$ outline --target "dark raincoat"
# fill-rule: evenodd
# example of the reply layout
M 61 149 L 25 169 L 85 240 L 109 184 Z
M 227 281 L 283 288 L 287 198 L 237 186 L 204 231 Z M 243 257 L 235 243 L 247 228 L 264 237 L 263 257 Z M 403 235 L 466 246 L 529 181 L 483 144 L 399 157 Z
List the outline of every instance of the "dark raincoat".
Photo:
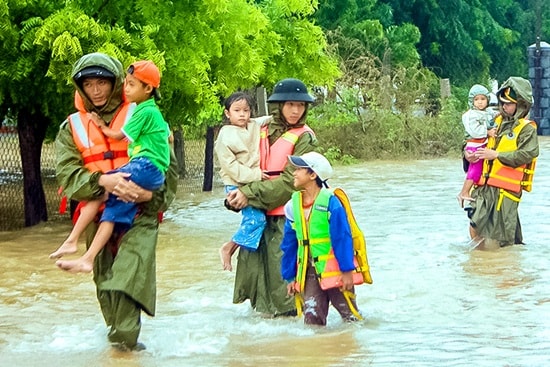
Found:
M 94 281 L 96 285 L 98 299 L 106 324 L 111 327 L 109 334 L 109 341 L 124 344 L 131 348 L 136 345 L 140 330 L 140 317 L 141 309 L 151 316 L 155 315 L 156 291 L 156 268 L 155 252 L 158 234 L 158 211 L 165 211 L 174 198 L 177 186 L 177 163 L 172 151 L 171 160 L 164 184 L 160 189 L 154 192 L 152 200 L 141 205 L 142 214 L 137 217 L 133 225 L 125 234 L 115 233 L 112 239 L 97 256 L 94 263 Z M 103 197 L 104 189 L 97 184 L 101 172 L 91 172 L 84 167 L 83 160 L 73 140 L 70 125 L 67 120 L 62 123 L 56 139 L 56 150 L 57 154 L 56 173 L 59 184 L 63 187 L 64 193 L 71 199 L 82 201 L 97 199 Z M 95 108 L 75 82 L 76 89 L 82 97 L 87 111 L 97 111 L 108 123 L 123 104 L 122 93 L 124 72 L 120 63 L 104 54 L 94 53 L 82 57 L 74 66 L 72 76 L 87 66 L 99 65 L 112 72 L 116 77 L 112 95 L 105 106 L 100 109 Z M 87 246 L 89 246 L 97 229 L 97 223 L 91 223 L 86 230 Z M 117 235 L 123 235 L 119 241 L 114 240 Z
M 501 208 L 497 211 L 497 203 L 499 196 L 499 188 L 486 185 L 475 187 L 471 196 L 476 200 L 472 202 L 473 213 L 470 218 L 471 224 L 478 236 L 497 241 L 501 246 L 515 244 L 523 244 L 523 239 L 518 212 L 519 202 L 504 197 Z M 514 127 L 518 125 L 518 120 L 527 116 L 532 104 L 532 89 L 530 84 L 527 80 L 517 77 L 511 77 L 502 85 L 500 90 L 510 87 L 517 93 L 517 108 L 514 116 L 507 115 L 502 108 L 502 102 L 499 102 L 499 109 L 503 120 L 497 132 L 496 141 L 496 147 L 502 138 L 511 132 Z M 517 139 L 518 146 L 517 150 L 510 152 L 499 152 L 498 160 L 504 165 L 515 167 L 528 163 L 539 154 L 539 147 L 536 128 L 528 124 L 521 131 Z M 522 193 L 508 192 L 516 197 L 520 198 Z
M 280 246 L 282 240 L 285 220 L 285 216 L 267 216 L 267 225 L 262 237 L 257 252 L 252 252 L 240 247 L 238 258 L 233 299 L 233 303 L 241 303 L 249 298 L 252 307 L 258 312 L 273 316 L 282 315 L 294 312 L 296 308 L 294 298 L 287 296 L 286 284 L 281 276 L 281 261 L 282 253 Z M 254 207 L 266 210 L 271 210 L 286 203 L 295 189 L 293 185 L 292 167 L 287 164 L 282 174 L 277 179 L 252 182 L 239 188 L 248 199 L 248 204 Z M 301 121 L 296 125 L 290 126 L 284 122 L 277 110 L 268 128 L 270 146 L 285 132 L 291 128 L 303 126 L 307 112 L 307 108 Z M 303 133 L 295 144 L 293 155 L 301 155 L 314 150 L 317 146 L 317 140 L 312 134 Z

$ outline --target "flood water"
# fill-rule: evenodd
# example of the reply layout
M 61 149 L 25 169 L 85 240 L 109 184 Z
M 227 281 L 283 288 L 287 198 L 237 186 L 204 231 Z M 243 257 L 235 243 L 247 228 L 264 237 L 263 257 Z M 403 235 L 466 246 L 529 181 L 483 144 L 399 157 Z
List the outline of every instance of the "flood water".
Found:
M 357 287 L 357 302 L 366 320 L 355 324 L 343 324 L 332 308 L 327 327 L 322 329 L 307 328 L 300 319 L 266 319 L 252 311 L 248 303 L 232 305 L 233 273 L 222 271 L 217 250 L 238 226 L 240 215 L 223 209 L 221 188 L 212 193 L 179 196 L 162 225 L 157 260 L 158 286 L 157 317 L 143 316 L 141 339 L 148 349 L 139 353 L 122 353 L 112 349 L 106 341 L 107 330 L 99 310 L 91 275 L 71 275 L 58 270 L 48 258 L 69 232 L 69 224 L 45 224 L 18 232 L 0 233 L 0 366 L 329 366 L 546 366 L 550 365 L 550 151 L 550 139 L 541 137 L 541 151 L 533 192 L 524 195 L 520 211 L 526 245 L 488 251 L 472 250 L 468 245 L 467 218 L 455 199 L 464 178 L 459 159 L 442 159 L 407 162 L 374 162 L 336 168 L 332 185 L 344 187 L 350 197 L 357 219 L 366 236 L 374 284 Z

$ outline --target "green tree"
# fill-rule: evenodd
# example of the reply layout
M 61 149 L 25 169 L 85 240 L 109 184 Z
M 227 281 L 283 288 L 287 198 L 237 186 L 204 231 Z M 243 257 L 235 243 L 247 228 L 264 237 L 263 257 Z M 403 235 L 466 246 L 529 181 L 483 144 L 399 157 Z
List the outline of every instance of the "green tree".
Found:
M 125 66 L 136 59 L 151 59 L 158 64 L 163 73 L 161 90 L 164 96 L 161 107 L 167 120 L 174 126 L 184 124 L 205 124 L 221 115 L 220 99 L 233 91 L 263 84 L 269 87 L 279 78 L 291 76 L 300 77 L 310 84 L 331 85 L 339 72 L 335 61 L 328 55 L 323 32 L 308 19 L 315 8 L 309 0 L 266 1 L 256 5 L 246 0 L 184 0 L 180 1 L 138 0 L 129 1 L 91 0 L 54 1 L 50 0 L 0 0 L 0 114 L 4 115 L 9 110 L 17 120 L 24 176 L 25 222 L 28 226 L 47 219 L 45 200 L 40 177 L 40 154 L 43 141 L 48 136 L 53 138 L 58 125 L 73 109 L 71 105 L 73 89 L 69 79 L 71 65 L 85 53 L 100 51 L 116 56 Z
M 316 21 L 331 35 L 337 35 L 338 42 L 333 38 L 332 44 L 338 45 L 338 53 L 344 60 L 359 55 L 370 55 L 380 60 L 384 63 L 396 66 L 403 66 L 414 67 L 418 65 L 420 58 L 415 45 L 420 41 L 420 33 L 415 25 L 403 23 L 398 25 L 394 23 L 392 10 L 390 6 L 381 4 L 376 0 L 321 0 L 315 16 Z
M 49 67 L 49 57 L 34 45 L 36 29 L 43 24 L 43 19 L 35 16 L 35 14 L 51 14 L 55 9 L 57 4 L 50 2 L 4 1 L 0 2 L 0 113 L 2 117 L 9 111 L 17 120 L 21 159 L 23 160 L 25 224 L 32 225 L 47 218 L 45 199 L 40 172 L 40 160 L 42 144 L 51 120 L 59 118 L 67 109 L 70 98 L 67 88 L 63 88 L 46 75 Z
M 543 19 L 547 19 L 550 14 L 547 0 L 514 1 L 506 0 L 452 0 L 444 1 L 422 0 L 411 1 L 399 0 L 377 0 L 382 4 L 391 7 L 395 25 L 408 24 L 412 23 L 419 29 L 422 36 L 417 46 L 423 65 L 430 68 L 440 77 L 450 77 L 454 84 L 467 85 L 486 81 L 491 77 L 502 81 L 511 75 L 527 76 L 526 48 L 536 41 L 535 30 L 537 14 L 535 4 L 544 2 L 547 6 L 540 6 Z M 548 22 L 540 24 L 542 38 L 550 36 Z

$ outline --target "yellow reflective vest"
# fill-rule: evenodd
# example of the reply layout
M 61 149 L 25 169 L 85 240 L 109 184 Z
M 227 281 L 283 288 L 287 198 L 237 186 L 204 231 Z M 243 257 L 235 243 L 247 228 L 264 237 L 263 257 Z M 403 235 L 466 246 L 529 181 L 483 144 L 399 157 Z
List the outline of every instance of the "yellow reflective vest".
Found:
M 322 289 L 338 288 L 342 286 L 341 275 L 342 274 L 331 243 L 330 237 L 329 216 L 328 208 L 330 197 L 334 195 L 330 190 L 322 188 L 313 205 L 309 216 L 309 220 L 306 220 L 302 204 L 302 192 L 296 192 L 292 194 L 292 204 L 294 215 L 294 227 L 298 242 L 296 286 L 298 292 L 302 292 L 305 283 L 308 261 L 312 261 Z M 364 282 L 363 275 L 358 269 L 360 269 L 356 255 L 353 260 L 356 269 L 353 273 L 354 284 L 361 284 Z
M 530 163 L 515 167 L 504 165 L 498 158 L 491 161 L 485 160 L 481 177 L 476 185 L 489 185 L 513 192 L 520 193 L 522 189 L 531 192 L 536 161 L 534 157 Z M 536 127 L 536 122 L 524 119 L 520 119 L 518 125 L 514 127 L 509 134 L 502 137 L 495 148 L 496 139 L 490 136 L 487 148 L 494 149 L 498 152 L 510 152 L 518 149 L 517 139 L 521 131 L 525 126 L 530 125 Z M 503 119 L 500 116 L 495 121 L 499 126 Z

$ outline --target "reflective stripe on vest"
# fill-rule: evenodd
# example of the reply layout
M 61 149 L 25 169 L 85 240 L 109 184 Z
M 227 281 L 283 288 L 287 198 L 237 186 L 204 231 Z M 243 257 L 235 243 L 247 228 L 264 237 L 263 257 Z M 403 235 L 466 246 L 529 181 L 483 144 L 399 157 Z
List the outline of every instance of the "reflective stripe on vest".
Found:
M 118 140 L 106 137 L 95 123 L 88 118 L 86 112 L 77 112 L 70 115 L 68 119 L 72 130 L 73 139 L 83 158 L 85 166 L 92 172 L 98 171 L 107 172 L 128 162 L 127 143 L 126 139 Z M 116 114 L 110 124 L 110 127 L 115 130 L 120 130 L 130 118 L 136 106 L 133 102 L 130 104 L 125 104 Z
M 492 161 L 485 160 L 482 174 L 478 184 L 485 184 L 513 192 L 520 193 L 522 189 L 527 191 L 531 191 L 536 161 L 536 158 L 527 164 L 522 165 L 518 167 L 512 167 L 504 165 L 498 158 Z M 518 125 L 512 129 L 512 133 L 502 136 L 495 150 L 498 152 L 509 152 L 517 150 L 517 138 L 524 127 L 530 124 L 536 128 L 536 124 L 532 121 L 520 119 Z M 489 147 L 494 147 L 495 143 L 494 137 L 489 140 Z M 496 119 L 497 124 L 501 124 L 502 119 Z
M 271 179 L 277 178 L 283 171 L 288 161 L 288 156 L 293 154 L 295 145 L 301 135 L 307 132 L 308 133 L 314 134 L 312 130 L 306 125 L 288 130 L 284 133 L 270 146 L 268 132 L 268 125 L 262 127 L 260 135 L 260 167 L 263 171 L 267 171 Z M 269 211 L 265 214 L 273 216 L 280 216 L 284 215 L 283 205 L 279 207 Z
M 292 194 L 292 207 L 294 222 L 291 223 L 296 233 L 298 242 L 297 255 L 297 271 L 295 289 L 298 292 L 302 292 L 304 288 L 308 264 L 310 247 L 308 230 L 307 221 L 306 221 L 302 203 L 302 195 L 299 195 L 299 191 Z M 296 207 L 301 209 L 296 210 Z

